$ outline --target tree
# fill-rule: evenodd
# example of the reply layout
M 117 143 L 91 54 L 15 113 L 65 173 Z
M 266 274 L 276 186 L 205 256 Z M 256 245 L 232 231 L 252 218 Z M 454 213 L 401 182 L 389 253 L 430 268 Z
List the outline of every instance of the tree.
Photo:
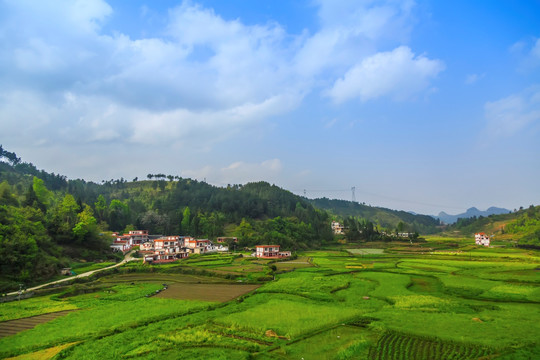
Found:
M 79 212 L 80 208 L 74 197 L 70 194 L 66 194 L 62 200 L 54 210 L 51 231 L 56 235 L 55 238 L 58 242 L 69 242 L 73 240 L 73 235 L 72 230 L 77 221 L 77 213 Z
M 0 205 L 0 257 L 2 260 L 0 263 L 0 273 L 4 276 L 10 277 L 20 281 L 28 281 L 36 277 L 34 271 L 36 263 L 45 254 L 40 254 L 38 245 L 43 244 L 45 252 L 50 245 L 50 239 L 44 226 L 43 216 L 41 211 L 29 207 L 23 208 L 19 208 L 12 206 Z
M 3 158 L 5 158 L 14 166 L 20 163 L 21 162 L 21 158 L 16 156 L 17 155 L 13 152 L 10 152 L 6 150 L 5 151 L 1 145 L 0 146 L 0 160 Z
M 191 222 L 191 212 L 188 206 L 184 209 L 182 220 L 181 223 L 181 232 L 185 235 L 190 235 L 190 230 L 191 230 L 190 226 Z
M 117 199 L 113 199 L 109 206 L 109 224 L 112 230 L 116 231 L 120 231 L 125 228 L 127 224 L 131 223 L 130 218 L 129 208 L 127 204 Z
M 85 205 L 84 210 L 77 215 L 78 219 L 78 223 L 74 226 L 72 230 L 75 237 L 78 243 L 87 247 L 93 248 L 97 243 L 98 235 L 97 221 L 90 206 Z
M 168 233 L 169 216 L 160 214 L 153 210 L 149 210 L 143 214 L 139 217 L 138 222 L 141 226 L 143 228 L 147 230 L 151 233 L 158 234 L 164 234 Z
M 18 207 L 19 203 L 17 199 L 13 194 L 11 190 L 11 188 L 7 182 L 8 181 L 3 181 L 5 182 L 0 183 L 0 205 L 9 205 Z
M 235 236 L 238 237 L 243 244 L 247 244 L 251 243 L 255 235 L 255 232 L 251 224 L 244 218 L 243 218 L 239 225 L 236 228 L 234 232 Z
M 98 219 L 102 222 L 105 218 L 107 209 L 107 204 L 105 199 L 103 195 L 100 194 L 97 199 L 97 200 L 94 204 L 94 205 Z
M 33 190 L 38 199 L 39 203 L 43 205 L 44 208 L 48 208 L 50 204 L 52 198 L 52 194 L 47 188 L 45 185 L 43 180 L 39 178 L 34 176 L 33 179 Z

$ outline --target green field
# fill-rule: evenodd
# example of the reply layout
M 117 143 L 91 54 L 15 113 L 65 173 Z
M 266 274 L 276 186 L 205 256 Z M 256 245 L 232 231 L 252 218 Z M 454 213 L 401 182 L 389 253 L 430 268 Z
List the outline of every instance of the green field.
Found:
M 30 358 L 87 359 L 115 358 L 258 359 L 532 359 L 540 358 L 540 258 L 538 252 L 499 248 L 477 248 L 464 241 L 431 238 L 422 245 L 388 244 L 388 249 L 372 248 L 306 252 L 290 262 L 273 263 L 252 258 L 221 254 L 194 257 L 188 260 L 160 266 L 130 264 L 94 281 L 59 288 L 55 292 L 21 301 L 0 304 L 0 322 L 64 310 L 76 310 L 27 330 L 0 339 L 0 358 L 25 355 Z

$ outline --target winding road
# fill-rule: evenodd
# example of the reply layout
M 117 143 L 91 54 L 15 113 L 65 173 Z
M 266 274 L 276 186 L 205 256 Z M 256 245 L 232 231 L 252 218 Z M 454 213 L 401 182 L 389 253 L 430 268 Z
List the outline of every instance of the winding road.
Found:
M 67 277 L 62 279 L 50 282 L 26 289 L 27 292 L 35 290 L 56 284 L 72 280 L 77 278 L 81 278 L 90 276 L 98 272 L 110 269 L 121 266 L 130 261 L 143 260 L 138 258 L 134 258 L 131 256 L 134 251 L 132 250 L 125 255 L 124 259 L 120 262 L 114 265 L 103 268 L 90 271 L 74 276 Z M 6 295 L 16 295 L 19 293 L 16 291 L 12 292 Z

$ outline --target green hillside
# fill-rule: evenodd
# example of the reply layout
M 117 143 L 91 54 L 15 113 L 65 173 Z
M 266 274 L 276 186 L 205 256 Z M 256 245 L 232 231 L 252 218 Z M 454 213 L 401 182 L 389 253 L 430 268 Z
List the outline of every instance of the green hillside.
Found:
M 439 221 L 428 215 L 419 215 L 413 214 L 403 211 L 394 210 L 378 207 L 374 207 L 354 202 L 342 200 L 333 200 L 326 198 L 318 198 L 310 201 L 315 207 L 329 211 L 332 214 L 339 218 L 354 217 L 366 219 L 378 224 L 383 227 L 394 229 L 401 223 L 405 225 L 404 230 L 411 231 L 415 231 L 426 234 L 433 233 L 438 231 Z
M 0 147 L 0 254 L 2 258 L 0 288 L 13 287 L 17 282 L 34 283 L 56 276 L 60 268 L 86 261 L 112 260 L 116 257 L 110 251 L 110 231 L 125 232 L 132 229 L 146 229 L 152 234 L 170 235 L 175 234 L 214 239 L 219 236 L 235 236 L 239 238 L 239 248 L 265 243 L 277 244 L 288 250 L 303 250 L 321 247 L 334 241 L 330 225 L 333 218 L 342 219 L 351 230 L 348 239 L 354 241 L 392 240 L 388 235 L 397 231 L 431 233 L 437 230 L 438 222 L 429 216 L 415 215 L 405 212 L 367 206 L 339 200 L 318 199 L 312 201 L 265 182 L 217 187 L 206 183 L 165 174 L 148 174 L 145 180 L 134 179 L 130 181 L 123 179 L 104 181 L 100 184 L 79 179 L 71 180 L 64 176 L 40 170 Z
M 457 233 L 468 236 L 478 232 L 484 232 L 490 235 L 493 235 L 495 240 L 512 240 L 523 246 L 540 246 L 540 206 L 531 206 L 526 209 L 522 208 L 514 213 L 497 215 L 491 215 L 487 217 L 476 217 L 465 219 L 459 219 L 454 225 L 447 227 L 447 232 Z

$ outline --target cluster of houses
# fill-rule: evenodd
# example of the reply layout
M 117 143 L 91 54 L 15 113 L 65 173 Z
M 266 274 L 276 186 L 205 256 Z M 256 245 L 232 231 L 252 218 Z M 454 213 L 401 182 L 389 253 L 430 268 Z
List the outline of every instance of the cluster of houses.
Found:
M 207 239 L 198 239 L 188 236 L 172 236 L 150 235 L 147 230 L 133 230 L 128 233 L 121 235 L 117 233 L 113 233 L 114 240 L 111 246 L 112 250 L 125 253 L 131 250 L 135 246 L 139 246 L 139 253 L 142 255 L 144 262 L 157 264 L 171 262 L 188 257 L 191 254 L 199 254 L 217 252 L 226 252 L 229 250 L 225 243 L 230 242 L 235 243 L 239 240 L 235 237 L 218 237 L 215 244 L 211 241 Z M 264 259 L 276 259 L 287 258 L 291 256 L 291 251 L 280 251 L 280 245 L 257 245 L 252 256 Z
M 226 242 L 227 238 L 218 238 L 216 246 L 209 239 L 197 239 L 187 236 L 172 236 L 150 235 L 147 230 L 133 230 L 128 233 L 121 235 L 117 233 L 112 234 L 115 239 L 111 247 L 113 251 L 127 252 L 135 246 L 139 246 L 139 253 L 143 256 L 144 262 L 153 263 L 162 263 L 175 261 L 189 256 L 189 254 L 198 254 L 214 252 L 224 252 L 228 251 L 228 247 L 222 244 Z M 235 237 L 231 241 L 238 241 Z
M 477 245 L 490 246 L 490 237 L 484 233 L 482 232 L 478 233 L 475 233 L 475 244 Z

